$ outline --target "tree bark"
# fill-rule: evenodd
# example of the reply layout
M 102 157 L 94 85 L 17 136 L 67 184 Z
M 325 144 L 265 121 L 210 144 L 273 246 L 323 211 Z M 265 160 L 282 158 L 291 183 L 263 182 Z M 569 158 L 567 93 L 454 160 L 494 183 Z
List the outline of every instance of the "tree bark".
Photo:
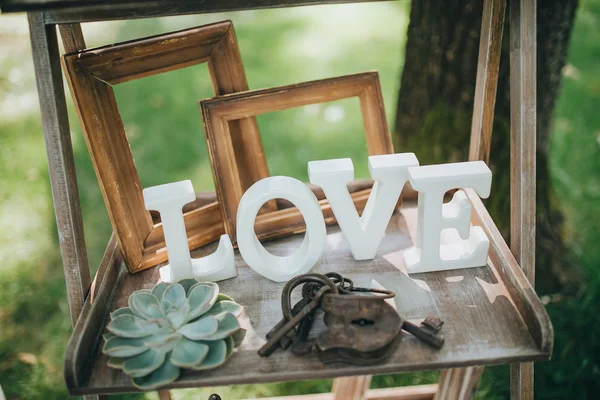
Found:
M 469 140 L 483 2 L 479 0 L 414 0 L 411 6 L 411 20 L 408 30 L 405 63 L 398 97 L 394 141 L 397 151 L 414 151 L 423 164 L 463 161 L 468 159 Z M 549 143 L 555 101 L 560 87 L 561 72 L 564 67 L 578 0 L 538 0 L 537 13 L 537 50 L 537 244 L 536 267 L 539 271 L 537 283 L 539 293 L 554 292 L 572 287 L 579 277 L 569 261 L 570 257 L 563 242 L 562 227 L 562 216 L 557 206 L 549 171 Z M 491 197 L 486 204 L 504 236 L 509 241 L 509 204 L 506 200 L 510 189 L 509 165 L 510 161 L 509 132 L 510 124 L 508 28 L 506 25 L 501 58 L 490 162 L 490 167 L 494 173 Z

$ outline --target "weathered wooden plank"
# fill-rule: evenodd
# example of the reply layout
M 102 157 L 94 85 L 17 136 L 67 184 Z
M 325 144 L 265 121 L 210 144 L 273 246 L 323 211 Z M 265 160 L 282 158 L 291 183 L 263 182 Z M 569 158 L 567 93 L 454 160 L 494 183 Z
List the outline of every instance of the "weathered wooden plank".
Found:
M 55 25 L 44 25 L 42 15 L 36 12 L 28 15 L 34 64 L 41 111 L 53 200 L 66 283 L 72 323 L 75 325 L 90 287 L 90 278 L 75 168 L 58 51 L 58 45 Z
M 542 334 L 547 336 L 549 320 L 540 302 L 524 277 L 511 280 L 506 275 L 523 274 L 506 246 L 509 260 L 502 261 L 503 253 L 498 254 L 499 245 L 491 245 L 489 266 L 407 276 L 401 253 L 412 244 L 416 229 L 417 207 L 401 207 L 401 212 L 393 217 L 375 260 L 354 261 L 338 227 L 329 227 L 325 252 L 313 271 L 318 272 L 338 271 L 353 279 L 357 286 L 370 286 L 372 278 L 398 294 L 396 305 L 400 313 L 414 322 L 428 315 L 437 315 L 447 322 L 444 327 L 446 342 L 441 350 L 434 350 L 409 335 L 404 335 L 390 359 L 376 366 L 322 365 L 315 354 L 297 358 L 289 352 L 277 352 L 268 358 L 261 358 L 255 353 L 264 343 L 264 336 L 281 317 L 280 295 L 283 284 L 268 281 L 250 269 L 236 251 L 237 278 L 218 282 L 222 292 L 233 296 L 245 309 L 241 323 L 248 331 L 245 341 L 224 369 L 187 373 L 169 387 L 176 388 L 270 382 L 400 372 L 547 359 L 550 355 L 546 336 L 537 337 L 531 333 L 537 329 L 528 325 L 533 320 L 543 325 Z M 98 354 L 93 341 L 82 345 L 82 336 L 74 335 L 67 347 L 87 350 L 74 354 L 86 359 L 91 368 L 91 376 L 84 374 L 67 381 L 87 382 L 80 386 L 68 386 L 73 394 L 134 391 L 128 378 L 121 372 L 107 368 L 106 357 Z M 152 287 L 159 279 L 158 268 L 152 268 L 136 274 L 120 273 L 112 285 L 118 289 L 113 303 L 96 303 L 88 311 L 89 316 L 81 320 L 78 332 L 92 331 L 99 336 L 103 330 L 95 326 L 86 329 L 85 324 L 104 318 L 112 310 L 127 304 L 127 297 L 135 290 Z M 265 242 L 265 247 L 275 254 L 289 253 L 298 247 L 302 234 Z M 216 243 L 192 252 L 196 256 L 213 253 Z M 78 373 L 68 364 L 65 370 L 68 377 Z M 492 220 L 487 217 L 472 222 L 484 225 Z M 315 334 L 324 327 L 321 322 L 315 325 Z M 509 288 L 515 281 L 520 286 Z M 498 238 L 493 234 L 490 240 L 494 241 Z M 523 303 L 530 303 L 530 307 L 523 307 Z
M 488 162 L 490 153 L 492 130 L 494 115 L 502 41 L 502 35 L 506 10 L 506 0 L 485 0 L 483 10 L 476 82 L 470 144 L 469 160 L 482 160 Z
M 519 263 L 532 286 L 535 282 L 535 243 L 536 221 L 536 33 L 536 0 L 510 0 L 510 56 L 511 148 L 511 250 Z M 533 363 L 511 365 L 511 399 L 533 399 Z
M 70 53 L 83 50 L 86 48 L 85 40 L 82 31 L 81 24 L 77 23 L 70 24 L 62 24 L 58 26 L 59 30 L 62 40 L 64 49 L 66 53 Z
M 60 23 L 81 22 L 156 17 L 161 16 L 193 14 L 230 11 L 259 9 L 327 4 L 336 4 L 380 1 L 384 0 L 261 0 L 255 1 L 233 0 L 206 0 L 202 1 L 184 0 L 169 1 L 161 0 L 128 0 L 121 2 L 117 0 L 109 0 L 105 2 L 99 2 L 92 0 L 87 0 L 91 3 L 85 5 L 80 1 L 77 6 L 72 3 L 67 7 L 59 7 L 58 1 L 51 5 L 41 6 L 36 6 L 37 9 L 46 9 L 46 23 Z M 4 0 L 8 3 L 1 9 L 5 12 L 19 10 L 15 7 L 11 7 L 8 2 L 17 0 Z

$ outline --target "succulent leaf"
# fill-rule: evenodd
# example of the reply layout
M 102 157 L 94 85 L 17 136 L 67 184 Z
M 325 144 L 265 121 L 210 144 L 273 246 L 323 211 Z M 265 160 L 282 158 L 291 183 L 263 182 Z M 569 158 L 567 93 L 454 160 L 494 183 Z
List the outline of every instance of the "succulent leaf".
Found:
M 157 299 L 161 300 L 163 296 L 164 292 L 171 284 L 165 282 L 161 282 L 156 285 L 155 285 L 151 291 L 151 292 Z
M 239 347 L 242 343 L 245 337 L 247 330 L 243 328 L 240 328 L 239 330 L 234 333 L 231 337 L 233 339 L 235 348 Z
M 181 311 L 175 307 L 171 307 L 168 311 L 166 317 L 171 325 L 172 329 L 177 329 L 181 327 L 185 322 L 185 314 Z
M 134 357 L 130 358 L 123 363 L 123 371 L 132 377 L 141 377 L 149 374 L 158 368 L 164 363 L 166 354 L 162 349 L 148 349 L 148 350 Z
M 184 306 L 187 301 L 185 290 L 182 285 L 178 284 L 173 284 L 166 289 L 163 294 L 162 298 L 161 303 L 168 303 L 171 305 L 176 307 L 181 310 Z M 161 309 L 166 309 L 161 304 Z
M 189 298 L 189 291 L 191 288 L 193 286 L 199 282 L 194 279 L 184 279 L 177 282 L 183 287 L 185 291 Z
M 127 338 L 115 336 L 107 340 L 102 349 L 104 353 L 112 357 L 131 357 L 143 353 L 148 349 L 144 345 L 144 338 Z
M 231 297 L 221 293 L 219 293 L 218 297 L 217 295 L 217 299 L 216 303 L 218 303 L 225 300 L 231 301 L 235 301 Z
M 124 308 L 120 308 L 114 311 L 110 314 L 111 320 L 112 320 L 121 315 L 133 315 L 133 311 L 128 307 L 122 307 Z
M 162 313 L 159 307 L 160 303 L 158 299 L 152 293 L 148 292 L 135 292 L 128 298 L 128 303 L 129 307 L 134 314 L 140 317 L 147 319 L 159 319 L 163 317 Z
M 217 341 L 205 342 L 209 347 L 208 353 L 202 362 L 191 369 L 196 370 L 202 370 L 211 369 L 217 367 L 221 365 L 226 361 L 227 357 L 227 345 L 225 340 L 219 340 Z
M 104 338 L 105 342 L 109 340 L 114 337 L 116 337 L 116 335 L 108 332 L 103 335 L 103 340 Z
M 180 368 L 174 365 L 170 362 L 167 359 L 161 366 L 150 374 L 145 376 L 132 379 L 132 384 L 137 388 L 141 390 L 148 391 L 153 390 L 170 383 L 176 380 L 179 376 L 180 372 Z
M 193 340 L 202 340 L 213 335 L 218 332 L 219 323 L 216 317 L 212 316 L 207 316 L 196 321 L 185 325 L 179 328 L 177 332 L 181 334 L 187 338 Z
M 163 333 L 167 332 L 165 325 L 155 321 L 148 321 L 133 315 L 120 315 L 111 321 L 107 328 L 111 332 L 119 336 L 126 338 L 136 338 L 148 336 L 152 334 Z
M 121 369 L 123 368 L 123 364 L 127 359 L 128 358 L 110 357 L 108 358 L 107 365 L 111 368 L 117 369 Z
M 228 337 L 224 339 L 226 344 L 226 359 L 227 359 L 233 354 L 234 346 L 234 341 L 232 337 L 230 336 L 228 336 Z
M 160 347 L 168 351 L 175 347 L 177 343 L 182 337 L 179 333 L 170 332 L 168 333 L 161 333 L 153 335 L 143 338 L 144 345 L 149 348 L 155 348 Z
M 240 329 L 239 321 L 233 314 L 225 312 L 214 317 L 218 320 L 218 329 L 214 333 L 210 335 L 206 335 L 203 337 L 197 339 L 208 340 L 217 340 L 224 339 L 234 333 Z M 208 316 L 201 319 L 203 320 L 211 316 Z
M 242 313 L 243 307 L 235 302 L 227 300 L 222 301 L 217 303 L 212 306 L 204 315 L 217 315 L 226 312 L 230 313 L 237 317 Z
M 191 321 L 202 315 L 213 307 L 218 297 L 218 286 L 213 283 L 198 283 L 189 290 L 188 298 L 190 309 L 187 315 L 187 321 Z
M 206 343 L 197 342 L 182 338 L 172 352 L 170 360 L 174 365 L 184 368 L 191 368 L 202 362 L 209 352 L 209 347 Z

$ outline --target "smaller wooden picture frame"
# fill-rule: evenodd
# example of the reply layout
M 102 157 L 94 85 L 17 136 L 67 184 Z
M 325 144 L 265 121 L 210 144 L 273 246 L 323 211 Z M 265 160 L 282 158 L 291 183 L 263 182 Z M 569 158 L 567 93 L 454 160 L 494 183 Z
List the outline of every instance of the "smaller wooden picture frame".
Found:
M 239 167 L 244 164 L 239 161 L 239 156 L 232 144 L 238 140 L 237 133 L 230 128 L 231 122 L 265 113 L 274 112 L 292 108 L 355 97 L 359 97 L 365 133 L 368 155 L 393 154 L 393 147 L 386 117 L 378 72 L 366 72 L 352 75 L 265 89 L 242 92 L 201 101 L 200 104 L 216 187 L 217 197 L 222 211 L 226 231 L 234 242 L 236 237 L 236 222 L 237 208 L 243 194 L 248 187 L 240 178 L 243 174 Z M 255 229 L 259 239 L 279 237 L 304 231 L 303 217 L 296 207 L 264 211 L 256 217 Z M 353 200 L 359 212 L 363 210 L 369 196 L 371 188 L 352 193 Z M 327 200 L 323 199 L 320 203 L 326 223 L 335 223 L 335 218 Z M 255 181 L 268 177 L 268 172 L 258 177 Z M 252 169 L 252 164 L 245 164 L 247 169 Z
M 210 75 L 216 96 L 249 90 L 233 26 L 230 20 L 208 25 L 78 52 L 64 55 L 61 59 L 89 152 L 106 206 L 111 224 L 130 272 L 135 272 L 148 268 L 166 260 L 167 256 L 161 223 L 154 224 L 150 213 L 145 209 L 140 181 L 112 87 L 117 84 L 166 72 L 202 63 L 208 63 Z M 238 140 L 232 144 L 241 161 L 252 163 L 254 169 L 242 169 L 239 180 L 245 188 L 268 172 L 256 119 L 251 117 L 232 122 L 229 127 Z M 220 209 L 216 201 L 201 207 L 184 213 L 189 249 L 193 249 L 218 239 L 224 230 Z

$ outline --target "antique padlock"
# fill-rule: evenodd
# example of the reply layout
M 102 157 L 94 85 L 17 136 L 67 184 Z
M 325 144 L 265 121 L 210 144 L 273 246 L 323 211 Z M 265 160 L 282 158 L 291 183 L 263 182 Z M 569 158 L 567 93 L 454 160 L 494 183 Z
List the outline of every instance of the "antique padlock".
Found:
M 394 308 L 384 300 L 395 296 L 391 291 L 381 295 L 331 294 L 324 296 L 321 306 L 325 314 L 325 322 L 328 328 L 317 337 L 316 344 L 320 360 L 324 363 L 344 362 L 359 365 L 367 365 L 379 363 L 393 353 L 394 347 L 402 327 L 402 320 Z

